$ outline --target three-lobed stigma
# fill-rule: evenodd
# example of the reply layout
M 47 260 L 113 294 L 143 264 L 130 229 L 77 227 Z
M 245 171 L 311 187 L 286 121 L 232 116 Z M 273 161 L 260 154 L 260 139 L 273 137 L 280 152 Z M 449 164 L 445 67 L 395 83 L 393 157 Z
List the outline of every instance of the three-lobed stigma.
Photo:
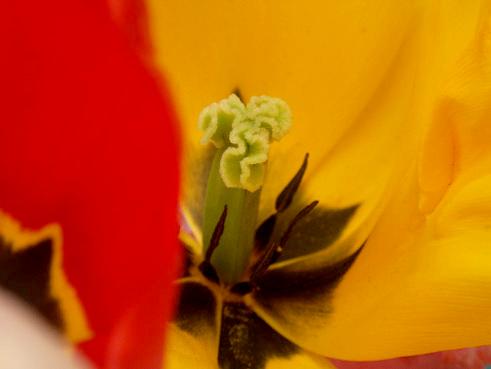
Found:
M 200 115 L 198 124 L 203 133 L 202 144 L 212 143 L 216 149 L 208 179 L 203 218 L 203 244 L 206 257 L 202 269 L 210 279 L 219 279 L 225 283 L 231 285 L 241 280 L 248 267 L 255 240 L 254 239 L 261 189 L 264 179 L 271 142 L 280 140 L 291 128 L 291 113 L 287 104 L 279 98 L 264 96 L 252 97 L 246 106 L 235 93 L 227 98 L 206 107 Z M 212 271 L 216 269 L 216 277 Z
M 265 166 L 268 159 L 269 148 L 272 141 L 279 141 L 289 130 L 291 126 L 291 111 L 287 104 L 281 99 L 267 96 L 258 96 L 252 97 L 246 106 L 237 95 L 233 94 L 227 98 L 204 108 L 200 115 L 198 124 L 203 133 L 202 143 L 212 143 L 220 152 L 220 164 L 219 169 L 220 175 L 225 185 L 230 188 L 244 189 L 251 192 L 257 191 L 263 184 L 265 172 Z

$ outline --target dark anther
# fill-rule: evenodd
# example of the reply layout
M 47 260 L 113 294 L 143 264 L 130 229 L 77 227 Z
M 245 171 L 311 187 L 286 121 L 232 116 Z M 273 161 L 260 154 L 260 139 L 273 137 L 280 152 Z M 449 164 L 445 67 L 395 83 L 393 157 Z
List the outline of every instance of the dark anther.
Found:
M 303 163 L 295 175 L 278 196 L 275 203 L 276 213 L 267 218 L 257 229 L 255 235 L 255 245 L 254 247 L 256 252 L 262 252 L 269 244 L 274 231 L 278 215 L 280 213 L 286 210 L 290 205 L 294 196 L 298 189 L 307 168 L 309 154 L 307 153 L 304 158 Z
M 293 229 L 297 223 L 311 212 L 317 205 L 319 201 L 313 201 L 313 202 L 301 210 L 294 218 L 290 223 L 288 227 L 282 236 L 279 242 L 273 242 L 268 245 L 268 247 L 258 262 L 254 267 L 250 278 L 250 282 L 254 284 L 257 279 L 267 270 L 269 266 L 277 260 L 281 254 L 284 248 Z
M 253 285 L 249 282 L 245 281 L 247 282 L 241 282 L 234 284 L 230 290 L 233 293 L 243 296 L 253 291 Z
M 262 251 L 269 243 L 273 234 L 274 229 L 276 222 L 277 217 L 276 214 L 273 214 L 264 221 L 261 224 L 257 229 L 255 235 L 255 249 L 258 251 Z
M 253 286 L 259 277 L 265 272 L 272 263 L 272 259 L 275 254 L 280 246 L 278 243 L 272 242 L 274 243 L 269 244 L 268 248 L 254 267 L 252 274 L 251 272 L 250 281 Z
M 286 270 L 281 268 L 270 270 L 255 284 L 254 293 L 256 293 L 255 299 L 264 306 L 268 306 L 269 302 L 283 300 L 286 305 L 290 301 L 310 301 L 316 299 L 321 296 L 326 296 L 340 281 L 353 264 L 362 250 L 363 246 L 354 253 L 336 262 L 331 264 L 304 269 L 295 270 L 295 269 Z
M 278 247 L 276 247 L 274 252 L 271 258 L 271 264 L 277 261 L 287 243 L 293 229 L 299 221 L 305 217 L 318 205 L 319 201 L 314 201 L 304 208 L 298 213 L 290 223 L 280 239 Z
M 244 101 L 244 100 L 241 92 L 239 88 L 235 88 L 233 91 L 233 95 L 234 93 L 243 103 Z
M 210 243 L 205 255 L 205 260 L 199 265 L 199 269 L 205 277 L 209 280 L 218 284 L 219 282 L 219 278 L 215 268 L 210 262 L 214 251 L 218 246 L 222 235 L 224 230 L 224 227 L 227 215 L 227 205 L 225 205 L 222 213 L 216 225 L 211 238 Z
M 224 230 L 225 221 L 227 216 L 227 205 L 225 205 L 222 213 L 216 225 L 211 238 L 210 243 L 205 255 L 205 261 L 210 261 L 214 251 L 218 246 L 222 235 Z
M 299 212 L 297 214 L 293 219 L 288 226 L 286 230 L 283 234 L 279 242 L 282 247 L 285 246 L 287 241 L 290 236 L 293 229 L 298 222 L 306 216 L 318 205 L 319 201 L 316 200 L 311 203 L 305 207 Z
M 300 168 L 295 175 L 279 195 L 276 200 L 275 205 L 277 212 L 282 212 L 288 208 L 291 203 L 293 198 L 299 187 L 308 165 L 308 160 L 309 154 L 307 153 L 304 158 L 303 162 Z
M 199 269 L 205 278 L 209 279 L 208 280 L 217 284 L 219 284 L 219 278 L 215 268 L 213 266 L 210 262 L 205 260 L 199 265 Z

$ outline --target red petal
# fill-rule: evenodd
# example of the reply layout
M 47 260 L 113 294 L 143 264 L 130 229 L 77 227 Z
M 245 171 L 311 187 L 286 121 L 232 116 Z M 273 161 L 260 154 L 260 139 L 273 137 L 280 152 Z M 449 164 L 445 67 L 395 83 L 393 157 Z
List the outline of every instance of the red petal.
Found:
M 60 222 L 64 233 L 64 264 L 68 278 L 76 289 L 83 303 L 96 338 L 86 350 L 101 365 L 106 359 L 109 341 L 119 323 L 129 311 L 146 326 L 154 320 L 159 332 L 172 297 L 170 282 L 176 271 L 176 203 L 178 183 L 177 169 L 178 165 L 174 115 L 167 98 L 110 21 L 103 8 L 87 2 L 72 0 L 5 2 L 0 12 L 0 34 L 3 54 L 0 60 L 0 85 L 2 90 L 0 114 L 0 206 L 27 227 L 38 228 L 52 222 Z M 143 346 L 161 350 L 162 337 L 152 334 L 140 336 L 126 351 L 137 357 Z M 139 301 L 152 295 L 159 296 L 149 314 L 135 314 Z M 161 351 L 146 354 L 160 357 Z
M 113 18 L 122 30 L 123 31 L 132 47 L 150 62 L 152 57 L 152 47 L 148 25 L 147 9 L 145 0 L 106 0 L 108 8 Z

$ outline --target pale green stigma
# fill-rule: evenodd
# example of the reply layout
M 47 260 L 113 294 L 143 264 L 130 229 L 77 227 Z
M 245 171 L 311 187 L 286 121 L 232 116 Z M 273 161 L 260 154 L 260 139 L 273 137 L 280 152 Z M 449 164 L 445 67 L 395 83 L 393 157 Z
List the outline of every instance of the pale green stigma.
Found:
M 232 94 L 228 98 L 210 105 L 203 110 L 199 118 L 199 128 L 204 132 L 202 143 L 212 143 L 216 148 L 209 174 L 205 199 L 203 219 L 203 245 L 205 253 L 211 255 L 209 261 L 217 271 L 220 281 L 226 284 L 232 284 L 240 280 L 248 264 L 254 243 L 254 239 L 261 189 L 264 180 L 270 145 L 272 141 L 278 141 L 287 133 L 291 125 L 291 115 L 289 107 L 283 100 L 266 96 L 252 97 L 246 107 L 237 95 Z M 213 236 L 217 228 L 219 223 L 223 229 L 218 245 Z M 226 219 L 221 219 L 225 209 Z
M 222 151 L 219 167 L 220 176 L 227 187 L 243 189 L 253 192 L 259 189 L 263 183 L 265 172 L 265 165 L 268 159 L 270 142 L 279 140 L 287 133 L 291 126 L 291 113 L 287 104 L 282 99 L 266 96 L 260 96 L 252 97 L 247 106 L 233 93 L 227 98 L 210 105 L 203 110 L 199 118 L 199 128 L 204 132 L 202 143 L 210 142 Z

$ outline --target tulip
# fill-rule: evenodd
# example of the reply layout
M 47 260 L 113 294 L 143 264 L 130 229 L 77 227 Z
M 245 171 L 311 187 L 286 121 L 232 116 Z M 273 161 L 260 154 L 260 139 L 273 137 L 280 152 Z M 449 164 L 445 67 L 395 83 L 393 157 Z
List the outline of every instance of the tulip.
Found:
M 314 368 L 330 366 L 323 357 L 357 361 L 376 360 L 490 344 L 491 258 L 489 246 L 489 118 L 490 96 L 489 4 L 485 2 L 369 2 L 213 1 L 205 2 L 148 0 L 148 20 L 154 64 L 166 74 L 183 123 L 185 177 L 181 207 L 185 219 L 181 238 L 190 255 L 189 274 L 180 280 L 181 296 L 166 352 L 169 368 L 199 367 L 204 368 Z M 279 214 L 277 197 L 295 174 L 306 152 L 310 154 L 308 168 L 288 211 L 282 213 L 283 230 L 295 223 L 281 258 L 261 271 L 260 279 L 252 278 L 256 269 L 232 266 L 236 273 L 228 272 L 219 241 L 236 222 L 227 222 L 227 211 L 239 201 L 217 200 L 222 206 L 210 211 L 210 194 L 221 194 L 210 187 L 215 174 L 216 149 L 201 145 L 196 122 L 202 108 L 235 92 L 240 91 L 244 103 L 259 95 L 276 96 L 289 103 L 294 118 L 290 134 L 269 149 L 255 225 L 264 225 L 272 214 Z M 296 224 L 294 215 L 315 199 L 319 205 Z M 232 103 L 220 104 L 217 117 L 231 115 Z M 228 140 L 233 143 L 234 127 L 244 119 L 234 117 Z M 224 192 L 235 186 L 222 175 Z M 251 238 L 249 225 L 248 231 L 235 236 Z M 239 260 L 244 257 L 223 251 Z M 220 150 L 220 141 L 212 143 Z
M 161 367 L 164 327 L 174 298 L 170 283 L 177 271 L 176 216 L 178 145 L 173 109 L 167 95 L 131 48 L 100 3 L 50 0 L 7 3 L 2 6 L 0 25 L 3 50 L 1 63 L 0 186 L 0 286 L 38 312 L 62 335 L 75 344 L 100 368 L 157 368 Z M 42 349 L 33 347 L 44 333 L 49 348 L 52 335 L 34 328 L 36 335 L 21 351 L 41 366 L 51 362 L 49 357 L 33 356 Z M 2 352 L 0 362 L 13 363 L 17 361 Z M 22 328 L 19 337 L 28 335 L 28 328 Z M 7 331 L 2 329 L 2 339 L 8 340 Z M 19 355 L 20 348 L 10 355 Z

